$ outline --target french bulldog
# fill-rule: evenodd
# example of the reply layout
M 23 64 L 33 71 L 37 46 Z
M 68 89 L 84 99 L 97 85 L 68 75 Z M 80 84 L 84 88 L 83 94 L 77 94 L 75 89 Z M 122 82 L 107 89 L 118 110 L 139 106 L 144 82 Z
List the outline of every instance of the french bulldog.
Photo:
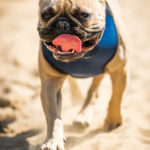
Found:
M 118 12 L 113 1 L 109 0 L 40 0 L 39 5 L 39 15 L 38 30 L 40 38 L 39 65 L 39 70 L 41 81 L 41 96 L 42 104 L 46 119 L 47 125 L 47 136 L 44 143 L 41 147 L 41 150 L 64 150 L 64 144 L 65 140 L 63 132 L 63 123 L 61 117 L 61 106 L 62 102 L 61 97 L 61 89 L 65 79 L 69 76 L 80 78 L 94 77 L 87 94 L 86 99 L 74 122 L 74 123 L 82 126 L 83 127 L 90 125 L 91 121 L 92 106 L 92 98 L 97 95 L 98 87 L 105 74 L 109 74 L 112 82 L 112 94 L 108 108 L 107 115 L 104 124 L 104 129 L 111 130 L 121 125 L 122 121 L 121 112 L 121 102 L 126 85 L 126 80 L 127 76 L 126 69 L 126 53 L 127 49 L 123 34 L 120 27 L 120 20 L 118 16 Z

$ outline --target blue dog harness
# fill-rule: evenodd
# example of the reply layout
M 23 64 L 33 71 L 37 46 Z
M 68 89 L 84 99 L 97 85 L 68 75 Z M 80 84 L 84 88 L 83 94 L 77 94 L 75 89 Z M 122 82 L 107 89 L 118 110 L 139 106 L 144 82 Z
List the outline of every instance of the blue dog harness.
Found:
M 98 75 L 104 72 L 105 67 L 108 63 L 114 56 L 117 50 L 118 46 L 118 36 L 116 28 L 110 8 L 107 5 L 106 14 L 106 24 L 104 32 L 102 37 L 98 44 L 90 51 L 86 53 L 84 57 L 72 62 L 62 62 L 54 58 L 52 52 L 47 49 L 47 48 L 42 41 L 42 47 L 44 56 L 46 59 L 54 68 L 62 73 L 69 74 L 74 77 L 80 78 L 84 78 L 93 76 Z

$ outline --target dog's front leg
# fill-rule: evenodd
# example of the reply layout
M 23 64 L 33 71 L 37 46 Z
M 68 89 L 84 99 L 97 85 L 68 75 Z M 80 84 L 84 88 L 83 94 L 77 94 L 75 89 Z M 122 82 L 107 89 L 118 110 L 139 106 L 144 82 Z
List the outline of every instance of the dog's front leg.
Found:
M 42 145 L 41 150 L 63 150 L 64 148 L 64 143 L 63 128 L 63 124 L 61 118 L 61 90 L 61 86 L 64 80 L 64 78 L 50 78 L 46 76 L 42 80 L 41 98 L 44 112 L 45 114 L 47 125 L 47 136 L 44 144 Z
M 112 72 L 109 72 L 111 78 L 112 84 L 112 94 L 110 102 L 108 108 L 107 116 L 105 120 L 105 129 L 110 130 L 111 130 L 121 125 L 122 121 L 121 112 L 121 104 L 122 98 L 126 85 L 126 77 L 127 79 L 126 70 L 123 68 L 121 68 L 117 70 Z

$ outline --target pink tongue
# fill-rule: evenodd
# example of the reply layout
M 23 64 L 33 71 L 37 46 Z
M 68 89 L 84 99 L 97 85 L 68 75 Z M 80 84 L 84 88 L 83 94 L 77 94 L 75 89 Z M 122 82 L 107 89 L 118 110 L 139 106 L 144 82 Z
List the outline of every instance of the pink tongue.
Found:
M 81 52 L 81 48 L 82 44 L 81 41 L 77 36 L 68 34 L 63 34 L 55 38 L 52 42 L 55 46 L 61 46 L 62 50 L 62 51 L 67 52 L 71 49 L 75 50 L 77 52 Z

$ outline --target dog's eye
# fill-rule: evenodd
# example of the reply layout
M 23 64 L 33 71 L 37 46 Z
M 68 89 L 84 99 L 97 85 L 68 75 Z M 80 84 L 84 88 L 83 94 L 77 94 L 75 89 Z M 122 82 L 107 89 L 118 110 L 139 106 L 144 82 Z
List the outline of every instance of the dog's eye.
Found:
M 51 15 L 49 13 L 45 12 L 44 13 L 43 12 L 41 16 L 42 18 L 42 19 L 46 20 L 50 19 Z
M 44 9 L 41 14 L 41 18 L 46 21 L 47 21 L 52 17 L 56 14 L 55 13 L 54 11 L 51 7 L 48 7 L 44 8 Z
M 90 14 L 85 12 L 82 12 L 78 14 L 78 19 L 82 21 L 88 21 L 86 20 L 90 19 L 91 15 Z

